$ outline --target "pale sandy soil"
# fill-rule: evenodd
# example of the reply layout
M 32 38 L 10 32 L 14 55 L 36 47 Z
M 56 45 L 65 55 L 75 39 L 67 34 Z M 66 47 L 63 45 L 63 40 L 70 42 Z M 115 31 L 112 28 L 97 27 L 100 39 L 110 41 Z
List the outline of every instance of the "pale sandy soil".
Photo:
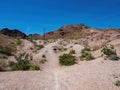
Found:
M 42 54 L 45 54 L 47 58 L 48 61 L 44 64 L 41 67 L 42 70 L 40 71 L 25 71 L 7 72 L 0 72 L 0 90 L 120 90 L 120 88 L 119 88 L 114 85 L 115 81 L 120 79 L 120 61 L 117 61 L 103 60 L 103 58 L 99 58 L 95 60 L 91 61 L 79 61 L 79 63 L 75 65 L 71 66 L 60 66 L 59 63 L 58 58 L 59 54 L 54 53 L 52 46 L 57 45 L 57 42 L 46 45 L 42 50 L 41 50 L 36 54 L 34 54 L 34 59 L 38 60 L 40 59 Z M 74 46 L 76 47 L 72 47 L 76 50 L 77 54 L 75 55 L 79 55 L 80 51 L 83 47 L 78 45 Z

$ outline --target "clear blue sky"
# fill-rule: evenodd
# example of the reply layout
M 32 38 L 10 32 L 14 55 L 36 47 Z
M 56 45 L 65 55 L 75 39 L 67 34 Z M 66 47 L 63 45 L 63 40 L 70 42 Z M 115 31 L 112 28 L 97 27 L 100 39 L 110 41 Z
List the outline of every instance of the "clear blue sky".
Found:
M 106 28 L 113 27 L 120 28 L 120 0 L 0 0 L 0 29 L 7 27 L 11 29 L 18 29 L 26 33 L 27 34 L 33 33 L 37 33 L 42 34 L 43 32 L 43 28 L 45 27 L 47 32 L 55 30 L 64 25 L 73 24 L 79 24 L 81 23 L 86 25 L 89 26 L 97 28 Z

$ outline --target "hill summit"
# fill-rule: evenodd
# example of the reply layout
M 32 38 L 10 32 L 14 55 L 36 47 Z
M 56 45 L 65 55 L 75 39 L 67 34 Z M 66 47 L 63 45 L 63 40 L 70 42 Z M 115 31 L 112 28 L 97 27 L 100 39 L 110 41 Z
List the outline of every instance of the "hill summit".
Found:
M 67 25 L 62 27 L 57 30 L 50 32 L 49 32 L 42 36 L 45 36 L 46 39 L 60 38 L 71 38 L 69 39 L 75 38 L 79 38 L 89 34 L 92 30 L 94 31 L 95 32 L 99 31 L 95 29 L 94 30 L 93 29 L 93 28 L 86 26 L 83 24 L 78 24 L 72 25 L 74 24 L 70 25 Z

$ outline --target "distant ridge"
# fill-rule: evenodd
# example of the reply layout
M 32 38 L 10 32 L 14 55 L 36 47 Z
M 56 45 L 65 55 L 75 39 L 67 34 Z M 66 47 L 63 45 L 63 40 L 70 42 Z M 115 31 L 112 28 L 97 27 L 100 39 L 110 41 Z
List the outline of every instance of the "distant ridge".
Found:
M 70 24 L 72 25 L 67 25 L 62 27 L 57 30 L 51 31 L 53 32 L 48 32 L 43 35 L 37 34 L 38 33 L 32 34 L 27 35 L 19 30 L 15 29 L 11 30 L 7 28 L 2 28 L 4 29 L 0 30 L 0 34 L 1 33 L 8 36 L 13 37 L 15 37 L 23 39 L 27 38 L 30 39 L 56 39 L 60 38 L 69 39 L 73 39 L 82 38 L 89 35 L 93 33 L 95 33 L 104 32 L 102 33 L 111 31 L 120 32 L 120 29 L 112 28 L 102 29 L 94 28 L 87 26 L 83 24 Z
M 64 26 L 59 29 L 52 32 L 49 32 L 42 36 L 45 36 L 46 39 L 59 38 L 76 38 L 83 37 L 85 35 L 89 34 L 91 27 L 86 26 L 83 24 L 76 24 L 72 25 L 68 25 Z M 95 29 L 94 31 L 96 31 Z
M 2 28 L 4 29 L 0 30 L 0 34 L 1 33 L 8 36 L 13 37 L 15 37 L 24 39 L 28 36 L 26 34 L 16 29 L 11 30 L 7 28 Z

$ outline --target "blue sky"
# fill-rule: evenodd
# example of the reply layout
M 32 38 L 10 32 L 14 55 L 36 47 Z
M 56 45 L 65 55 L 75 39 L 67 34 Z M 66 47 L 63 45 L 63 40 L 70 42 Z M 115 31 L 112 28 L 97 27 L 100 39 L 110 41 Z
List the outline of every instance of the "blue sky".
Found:
M 26 33 L 26 34 L 35 33 L 43 34 L 43 28 L 46 28 L 46 32 L 52 31 L 57 29 L 64 25 L 73 24 L 85 24 L 85 25 L 97 28 L 114 28 L 112 27 L 120 28 L 120 0 L 0 0 L 0 29 L 4 28 L 5 27 L 12 29 L 18 29 Z

